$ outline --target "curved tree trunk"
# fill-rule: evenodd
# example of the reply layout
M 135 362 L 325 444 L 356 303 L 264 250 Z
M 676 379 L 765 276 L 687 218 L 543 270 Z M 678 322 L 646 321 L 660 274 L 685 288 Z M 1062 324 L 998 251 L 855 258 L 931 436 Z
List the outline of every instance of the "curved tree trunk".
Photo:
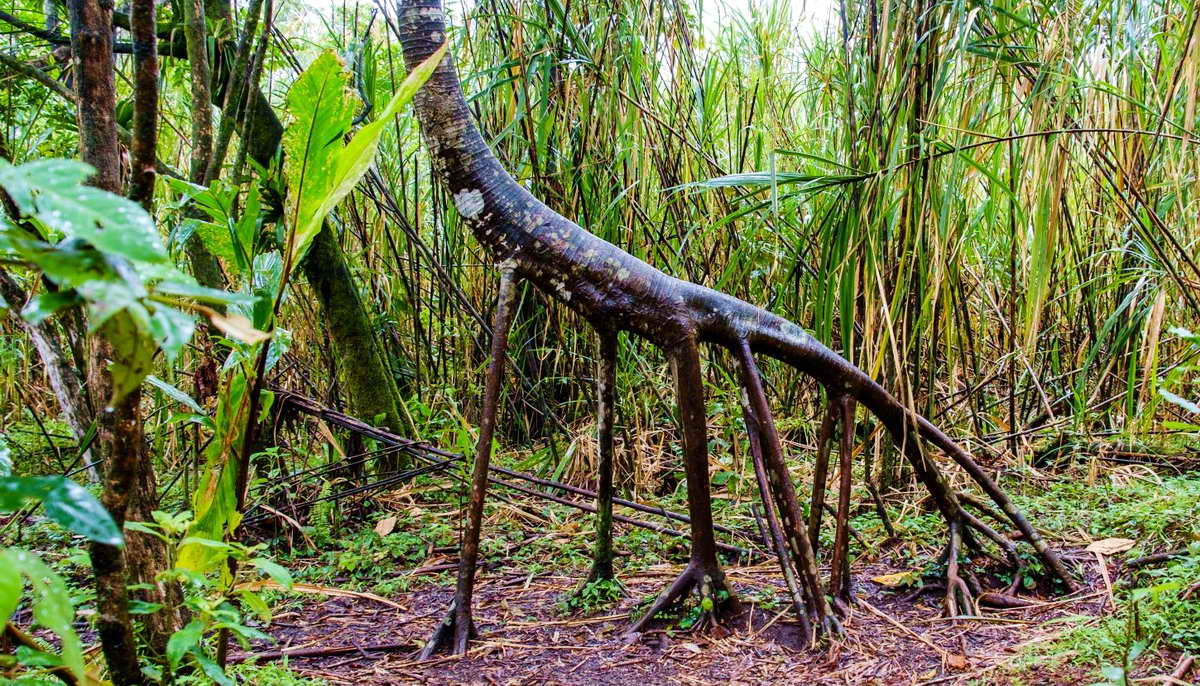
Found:
M 425 143 L 441 181 L 448 187 L 459 213 L 502 270 L 529 281 L 587 319 L 601 332 L 629 331 L 670 353 L 678 369 L 692 370 L 690 351 L 698 343 L 714 344 L 745 355 L 762 354 L 778 359 L 819 381 L 833 397 L 856 400 L 881 421 L 896 440 L 948 523 L 953 550 L 970 524 L 936 462 L 919 447 L 923 438 L 963 468 L 1000 508 L 1011 524 L 1033 545 L 1049 569 L 1070 588 L 1074 583 L 1060 560 L 994 482 L 965 451 L 925 419 L 908 410 L 872 378 L 788 320 L 726 294 L 669 276 L 564 218 L 534 197 L 501 166 L 479 133 L 464 98 L 449 55 L 413 99 Z M 707 507 L 707 458 L 695 424 L 703 418 L 702 387 L 680 383 L 677 392 L 685 434 L 689 495 L 693 526 L 693 564 L 651 608 L 658 611 L 667 595 L 678 598 L 690 588 L 719 583 L 720 573 L 706 568 L 700 575 L 692 569 L 706 554 L 711 538 L 711 518 L 694 512 Z M 432 55 L 447 38 L 440 0 L 401 0 L 399 33 L 410 70 Z M 779 501 L 782 514 L 792 513 L 788 534 L 790 544 L 805 556 L 798 574 L 814 587 L 808 595 L 821 626 L 836 628 L 823 609 L 823 592 L 813 578 L 807 527 L 798 515 L 800 508 L 781 460 L 776 460 L 771 492 L 762 497 Z M 469 595 L 455 597 L 457 623 L 469 620 Z M 762 428 L 774 426 L 764 399 L 754 408 Z M 474 573 L 474 567 L 464 560 L 459 580 Z M 954 565 L 947 570 L 948 583 L 957 581 Z M 747 372 L 757 381 L 758 370 L 746 363 Z M 453 648 L 460 652 L 466 645 L 458 640 Z

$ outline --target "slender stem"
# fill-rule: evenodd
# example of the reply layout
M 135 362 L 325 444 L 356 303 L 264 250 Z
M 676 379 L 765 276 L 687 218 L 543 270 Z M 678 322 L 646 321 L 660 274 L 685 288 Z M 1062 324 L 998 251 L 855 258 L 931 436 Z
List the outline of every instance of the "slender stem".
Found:
M 596 535 L 593 564 L 588 581 L 614 578 L 612 534 L 614 486 L 613 481 L 613 439 L 616 374 L 617 334 L 603 329 L 600 334 L 596 379 L 597 387 L 597 415 L 598 469 Z
M 849 513 L 852 478 L 853 425 L 854 407 L 853 401 L 845 396 L 839 396 L 834 402 L 840 415 L 842 438 L 839 450 L 839 482 L 834 549 L 831 565 L 831 588 L 845 599 L 849 600 L 851 583 L 849 561 Z
M 683 445 L 689 515 L 692 537 L 691 562 L 718 570 L 712 517 L 707 450 L 707 425 L 703 385 L 698 348 L 694 339 L 685 339 L 670 355 L 676 390 L 676 394 Z
M 193 183 L 203 183 L 212 153 L 212 124 L 211 71 L 208 54 L 207 37 L 203 0 L 184 0 L 185 35 L 190 68 L 192 97 L 191 108 L 191 138 L 192 152 L 189 178 Z
M 781 528 L 763 457 L 761 424 L 750 401 L 748 393 L 744 391 L 742 395 L 743 414 L 751 450 L 753 464 L 769 532 L 769 540 L 774 549 L 787 585 L 795 613 L 801 624 L 801 629 L 806 642 L 812 641 L 813 637 L 808 604 L 797 582 L 786 540 Z
M 804 580 L 818 620 L 825 629 L 832 617 L 820 580 L 815 559 L 793 484 L 783 459 L 780 441 L 766 397 L 760 374 L 748 344 L 743 341 L 735 350 L 740 366 L 743 386 L 759 423 L 766 465 L 772 478 L 772 491 L 780 502 L 781 514 L 788 529 L 788 539 Z
M 452 649 L 455 654 L 465 653 L 472 628 L 471 608 L 485 497 L 488 480 L 488 472 L 507 351 L 509 329 L 513 319 L 516 288 L 516 274 L 507 268 L 502 274 L 493 325 L 490 360 L 485 383 L 482 411 L 474 461 L 470 497 L 468 505 L 467 528 L 463 538 L 456 586 L 454 616 L 454 641 Z
M 222 115 L 214 148 L 205 173 L 205 183 L 209 184 L 219 176 L 236 123 L 244 106 L 249 92 L 246 87 L 250 80 L 248 70 L 252 46 L 262 8 L 263 0 L 251 0 L 248 7 L 244 26 L 237 43 L 234 62 L 225 87 L 223 102 L 221 106 Z
M 814 469 L 809 515 L 808 533 L 811 545 L 815 555 L 820 548 L 820 542 L 819 538 L 827 488 L 830 445 L 834 424 L 834 409 L 832 401 L 825 411 L 817 435 L 817 452 Z

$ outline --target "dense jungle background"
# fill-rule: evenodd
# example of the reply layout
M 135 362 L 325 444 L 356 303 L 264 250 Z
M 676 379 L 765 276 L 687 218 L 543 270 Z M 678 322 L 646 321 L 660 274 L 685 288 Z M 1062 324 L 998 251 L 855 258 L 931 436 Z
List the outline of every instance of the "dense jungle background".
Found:
M 866 412 L 851 413 L 852 486 L 848 516 L 854 601 L 842 610 L 842 631 L 808 640 L 799 628 L 766 522 L 734 355 L 705 348 L 709 469 L 721 559 L 743 608 L 733 620 L 698 628 L 705 606 L 686 603 L 631 641 L 622 630 L 688 560 L 684 462 L 669 358 L 635 336 L 621 336 L 617 350 L 614 443 L 616 579 L 588 582 L 597 481 L 596 336 L 576 312 L 528 283 L 518 284 L 483 529 L 475 621 L 480 635 L 465 656 L 414 657 L 443 615 L 456 579 L 500 273 L 436 175 L 409 102 L 437 61 L 409 72 L 399 39 L 402 12 L 388 2 L 305 4 L 297 0 L 132 0 L 112 8 L 97 0 L 2 0 L 0 17 L 0 467 L 0 683 L 762 683 L 1191 684 L 1200 669 L 1200 379 L 1200 119 L 1197 112 L 1200 10 L 1191 0 L 745 0 L 465 0 L 448 4 L 446 41 L 483 136 L 518 183 L 557 212 L 666 273 L 734 295 L 795 321 L 964 445 L 1063 558 L 1080 587 L 1066 588 L 1024 547 L 1014 570 L 1001 564 L 1005 547 L 946 555 L 947 528 L 895 441 Z M 827 391 L 791 366 L 761 362 L 790 474 L 802 493 L 839 470 L 816 470 Z M 957 604 L 942 578 L 960 559 L 974 570 Z M 964 498 L 979 490 L 948 458 L 929 452 Z M 836 546 L 832 510 L 813 542 Z

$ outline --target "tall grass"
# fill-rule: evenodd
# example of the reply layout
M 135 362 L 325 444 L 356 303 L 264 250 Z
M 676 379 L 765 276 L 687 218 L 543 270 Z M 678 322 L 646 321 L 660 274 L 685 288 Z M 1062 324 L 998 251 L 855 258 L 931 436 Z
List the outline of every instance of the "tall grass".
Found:
M 470 101 L 493 145 L 513 173 L 556 210 L 663 270 L 730 292 L 795 319 L 978 450 L 1020 458 L 1040 437 L 1061 433 L 1157 436 L 1180 411 L 1159 396 L 1160 383 L 1185 353 L 1168 328 L 1197 326 L 1200 289 L 1197 207 L 1197 9 L 1191 1 L 839 0 L 831 25 L 814 30 L 790 0 L 761 0 L 744 13 L 714 21 L 714 1 L 480 0 L 453 5 L 452 39 Z M 376 175 L 338 210 L 343 242 L 399 377 L 415 430 L 452 447 L 469 446 L 496 275 L 431 177 L 414 125 L 402 116 L 385 142 Z M 513 340 L 516 384 L 509 384 L 503 441 L 547 473 L 583 478 L 590 474 L 593 341 L 569 312 L 532 291 L 523 294 Z M 384 102 L 405 71 L 391 27 L 393 6 L 346 3 L 322 18 L 285 4 L 266 80 L 276 99 L 319 47 L 332 43 L 362 66 L 362 90 L 373 103 Z M 644 345 L 627 340 L 620 350 L 619 446 L 628 479 L 645 489 L 671 486 L 673 406 L 664 359 Z M 292 298 L 284 313 L 295 340 L 280 382 L 335 401 L 323 319 L 309 298 Z M 783 428 L 799 450 L 810 444 L 821 402 L 819 390 L 782 368 L 766 367 Z M 742 470 L 738 403 L 725 361 L 715 352 L 709 366 L 715 459 Z M 188 106 L 182 88 L 166 89 L 163 156 L 185 167 Z M 165 73 L 168 85 L 182 85 L 186 69 L 175 64 Z M 24 383 L 24 373 L 13 373 L 0 384 Z M 891 454 L 877 442 L 869 454 Z
M 969 439 L 1018 456 L 1038 437 L 1057 432 L 1153 434 L 1177 411 L 1156 393 L 1164 373 L 1180 359 L 1167 327 L 1196 325 L 1197 269 L 1196 9 L 1190 2 L 842 1 L 833 24 L 821 32 L 801 26 L 789 1 L 766 2 L 708 32 L 696 7 L 686 2 L 621 3 L 489 0 L 468 4 L 452 35 L 468 94 L 488 136 L 513 173 L 554 208 L 630 252 L 674 274 L 711 285 L 793 317 L 927 413 Z M 381 314 L 379 326 L 425 420 L 471 415 L 481 361 L 479 314 L 490 311 L 496 277 L 430 177 L 412 125 L 400 122 L 378 171 L 394 195 L 394 212 L 380 213 L 378 188 L 347 203 L 345 241 Z M 592 342 L 568 311 L 531 292 L 523 298 L 513 344 L 521 383 L 508 399 L 507 441 L 531 449 L 548 472 L 587 474 L 587 440 L 573 444 L 590 419 Z M 632 341 L 621 349 L 621 418 L 627 450 L 640 446 L 637 459 L 672 460 L 652 437 L 668 426 L 672 407 L 662 358 Z M 768 369 L 793 440 L 805 443 L 818 413 L 818 392 L 782 369 Z M 400 59 L 386 20 L 376 22 L 365 55 L 381 92 L 397 77 Z M 723 441 L 737 441 L 736 401 L 713 386 Z M 346 10 L 329 31 L 361 42 L 368 11 Z M 713 364 L 711 378 L 725 382 L 725 365 Z

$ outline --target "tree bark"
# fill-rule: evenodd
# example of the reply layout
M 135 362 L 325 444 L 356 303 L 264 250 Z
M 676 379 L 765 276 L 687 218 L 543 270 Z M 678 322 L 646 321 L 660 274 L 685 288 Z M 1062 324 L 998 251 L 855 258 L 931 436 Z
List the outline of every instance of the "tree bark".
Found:
M 97 170 L 90 182 L 94 186 L 115 193 L 120 193 L 118 141 L 115 120 L 115 91 L 112 49 L 112 4 L 106 0 L 70 0 L 67 4 L 71 27 L 71 42 L 76 71 L 81 158 Z M 108 364 L 114 353 L 113 346 L 100 334 L 92 342 L 88 371 L 88 383 L 92 400 L 100 408 L 97 414 L 99 453 L 105 465 L 104 487 L 101 499 L 119 528 L 123 527 L 131 493 L 135 490 L 139 470 L 153 469 L 144 458 L 138 392 L 131 393 L 112 406 L 101 406 L 110 402 L 113 386 Z M 97 596 L 97 628 L 112 681 L 119 686 L 142 683 L 142 679 L 128 606 L 125 551 L 122 547 L 93 542 L 90 546 Z
M 71 29 L 71 45 L 75 70 L 75 83 L 79 98 L 77 114 L 82 160 L 95 168 L 96 172 L 89 182 L 92 186 L 120 194 L 120 152 L 115 120 L 115 89 L 112 52 L 112 3 L 108 0 L 68 0 L 67 5 Z
M 158 63 L 154 0 L 133 0 L 131 14 L 132 39 L 134 54 L 134 105 L 131 146 L 131 171 L 129 197 L 140 204 L 150 213 L 153 208 L 153 196 L 156 177 L 156 151 L 158 136 Z
M 401 401 L 396 382 L 387 364 L 386 358 L 348 266 L 347 261 L 329 222 L 326 222 L 314 240 L 302 267 L 321 305 L 333 350 L 338 379 L 346 394 L 349 413 L 393 432 L 402 433 Z M 380 467 L 393 470 L 406 468 L 408 460 L 403 454 L 396 452 L 386 456 L 387 464 Z
M 18 315 L 27 300 L 26 293 L 7 271 L 0 267 L 0 302 L 4 302 L 29 335 L 42 363 L 49 382 L 67 423 L 76 439 L 82 445 L 92 419 L 90 407 L 84 392 L 83 380 L 75 366 L 71 362 L 68 350 L 59 334 L 47 320 L 37 324 L 28 323 Z M 89 448 L 83 452 L 82 457 L 91 481 L 100 482 L 100 475 Z
M 212 73 L 208 55 L 205 7 L 202 0 L 183 0 L 187 53 L 190 67 L 192 100 L 191 107 L 191 141 L 192 149 L 189 176 L 191 183 L 204 184 L 212 154 L 213 141 L 212 122 L 212 97 L 211 93 Z M 211 288 L 224 288 L 225 280 L 218 261 L 207 249 L 198 235 L 192 234 L 186 242 L 185 249 L 195 277 L 201 285 Z

